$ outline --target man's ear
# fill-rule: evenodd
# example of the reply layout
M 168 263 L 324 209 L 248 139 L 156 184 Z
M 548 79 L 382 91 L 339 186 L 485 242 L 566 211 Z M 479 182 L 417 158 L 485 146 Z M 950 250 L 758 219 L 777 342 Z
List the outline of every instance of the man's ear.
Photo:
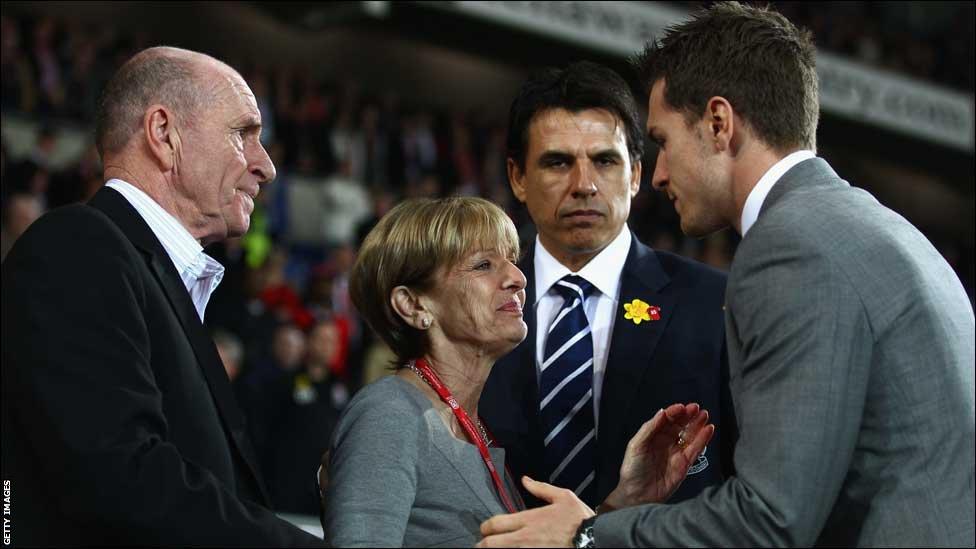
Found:
M 636 196 L 640 189 L 642 166 L 642 161 L 638 158 L 632 165 L 630 187 L 630 195 L 632 199 Z
M 703 120 L 706 126 L 706 138 L 714 146 L 717 151 L 724 151 L 729 149 L 735 130 L 734 110 L 728 100 L 720 96 L 715 96 L 708 100 Z
M 181 151 L 181 143 L 177 129 L 174 113 L 165 106 L 156 104 L 151 106 L 145 111 L 143 119 L 143 128 L 145 136 L 145 141 L 151 155 L 163 171 L 167 172 L 172 170 Z
M 400 285 L 394 288 L 391 293 L 390 300 L 392 308 L 401 318 L 407 324 L 419 330 L 425 330 L 430 327 L 433 320 L 429 310 L 425 306 L 421 296 L 408 287 Z
M 510 157 L 507 160 L 507 173 L 510 185 L 514 195 L 520 202 L 525 203 L 526 194 L 525 183 L 525 174 L 514 159 Z

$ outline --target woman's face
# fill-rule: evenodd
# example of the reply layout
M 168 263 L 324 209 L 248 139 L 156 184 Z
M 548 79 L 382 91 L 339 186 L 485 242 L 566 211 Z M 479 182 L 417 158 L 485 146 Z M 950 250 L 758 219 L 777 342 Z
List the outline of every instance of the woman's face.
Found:
M 527 327 L 522 317 L 522 307 L 524 303 L 526 278 L 510 259 L 497 250 L 477 250 L 463 257 L 458 264 L 437 274 L 432 290 L 426 293 L 425 297 L 433 318 L 430 334 L 432 338 L 443 337 L 449 345 L 468 347 L 478 354 L 494 359 L 500 358 L 516 347 L 526 337 Z

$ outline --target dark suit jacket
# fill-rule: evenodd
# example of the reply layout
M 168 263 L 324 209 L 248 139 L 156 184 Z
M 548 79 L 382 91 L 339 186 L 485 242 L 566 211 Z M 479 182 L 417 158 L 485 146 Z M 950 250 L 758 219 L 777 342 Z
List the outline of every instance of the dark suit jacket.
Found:
M 669 253 L 652 250 L 634 238 L 622 273 L 619 316 L 615 320 L 603 386 L 597 440 L 596 501 L 586 502 L 593 507 L 603 501 L 619 481 L 619 470 L 627 443 L 643 423 L 650 419 L 659 409 L 675 403 L 697 402 L 708 411 L 717 431 L 705 454 L 709 466 L 699 472 L 690 474 L 670 501 L 688 499 L 731 473 L 731 450 L 737 430 L 729 390 L 723 316 L 726 275 L 702 264 Z M 548 481 L 543 472 L 543 439 L 538 416 L 538 389 L 535 358 L 536 332 L 533 246 L 519 265 L 528 281 L 524 318 L 528 326 L 528 336 L 516 349 L 496 363 L 488 379 L 479 404 L 479 412 L 506 451 L 514 478 L 525 474 L 537 480 Z M 623 304 L 635 299 L 660 307 L 661 319 L 638 325 L 624 318 Z M 523 495 L 530 506 L 540 503 L 523 490 Z
M 116 191 L 103 187 L 87 205 L 74 205 L 53 211 L 35 222 L 15 245 L 2 268 L 3 478 L 12 481 L 13 545 L 314 545 L 322 542 L 278 518 L 266 508 L 267 498 L 234 396 L 219 357 L 169 256 L 135 209 Z

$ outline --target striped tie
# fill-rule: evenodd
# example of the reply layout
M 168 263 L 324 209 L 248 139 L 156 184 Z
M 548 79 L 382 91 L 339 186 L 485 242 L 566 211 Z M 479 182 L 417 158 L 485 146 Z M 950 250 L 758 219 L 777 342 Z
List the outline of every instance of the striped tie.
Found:
M 572 490 L 586 503 L 593 505 L 596 445 L 592 382 L 593 372 L 593 347 L 591 329 L 584 311 L 585 300 L 594 290 L 594 286 L 579 276 L 568 275 L 552 286 L 565 300 L 550 328 L 546 340 L 540 383 L 540 417 L 545 436 L 545 462 L 549 483 Z

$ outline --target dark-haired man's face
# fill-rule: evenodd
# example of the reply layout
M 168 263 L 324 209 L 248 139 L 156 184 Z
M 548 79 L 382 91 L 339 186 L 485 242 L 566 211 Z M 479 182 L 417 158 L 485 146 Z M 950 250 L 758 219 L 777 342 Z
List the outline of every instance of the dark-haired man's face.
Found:
M 625 125 L 614 115 L 604 109 L 589 109 L 574 113 L 563 109 L 550 109 L 536 114 L 529 125 L 524 171 L 510 158 L 508 162 L 509 180 L 516 198 L 525 204 L 537 228 L 541 244 L 558 260 L 572 270 L 577 271 L 615 238 L 623 228 L 629 215 L 631 200 L 639 190 L 641 165 L 631 163 L 626 140 Z
M 655 189 L 666 193 L 671 200 L 679 216 L 682 231 L 689 236 L 704 237 L 729 225 L 728 210 L 733 205 L 731 184 L 722 174 L 718 163 L 706 143 L 707 128 L 703 129 L 704 123 L 696 123 L 689 126 L 683 114 L 668 105 L 664 97 L 664 81 L 660 80 L 651 87 L 647 128 L 648 137 L 659 146 L 652 182 Z

